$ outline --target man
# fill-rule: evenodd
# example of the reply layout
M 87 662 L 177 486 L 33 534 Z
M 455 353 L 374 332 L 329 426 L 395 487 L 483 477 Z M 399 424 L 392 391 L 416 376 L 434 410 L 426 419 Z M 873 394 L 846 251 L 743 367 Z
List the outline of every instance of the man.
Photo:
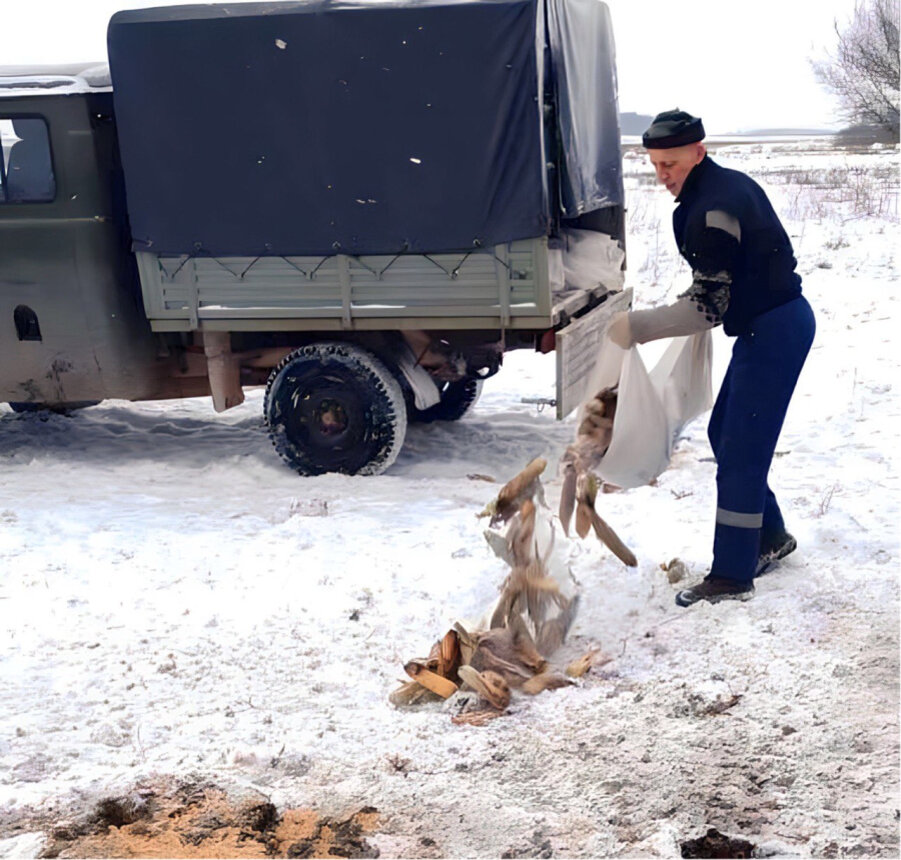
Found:
M 726 334 L 736 338 L 731 359 L 709 421 L 708 434 L 717 464 L 717 506 L 712 567 L 703 582 L 676 595 L 676 604 L 686 607 L 701 600 L 748 599 L 754 592 L 753 578 L 796 548 L 796 540 L 787 532 L 777 501 L 766 480 L 793 389 L 813 340 L 815 324 L 811 308 L 803 296 L 791 243 L 763 190 L 749 176 L 719 166 L 706 155 L 702 121 L 679 109 L 659 114 L 642 137 L 658 179 L 677 200 L 673 221 L 676 241 L 694 276 L 691 286 L 670 306 L 617 314 L 607 333 L 622 348 L 665 337 L 688 335 L 722 324 Z

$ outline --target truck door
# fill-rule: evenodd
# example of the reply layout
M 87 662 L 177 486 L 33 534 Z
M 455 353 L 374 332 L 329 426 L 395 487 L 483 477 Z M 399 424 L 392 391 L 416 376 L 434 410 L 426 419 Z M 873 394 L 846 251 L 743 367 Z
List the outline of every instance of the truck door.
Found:
M 104 127 L 96 96 L 44 94 L 0 99 L 0 375 L 0 401 L 55 405 L 115 397 L 138 399 L 152 395 L 161 374 L 150 329 L 140 304 L 123 216 L 117 217 L 111 196 L 112 170 L 107 158 L 115 133 L 110 114 Z
M 89 337 L 77 282 L 77 230 L 60 165 L 65 155 L 51 138 L 51 126 L 53 111 L 43 111 L 35 98 L 22 104 L 0 99 L 0 139 L 2 146 L 0 188 L 0 400 L 52 404 L 101 398 L 96 367 L 92 368 L 85 350 Z M 46 99 L 46 107 L 52 107 L 56 99 Z

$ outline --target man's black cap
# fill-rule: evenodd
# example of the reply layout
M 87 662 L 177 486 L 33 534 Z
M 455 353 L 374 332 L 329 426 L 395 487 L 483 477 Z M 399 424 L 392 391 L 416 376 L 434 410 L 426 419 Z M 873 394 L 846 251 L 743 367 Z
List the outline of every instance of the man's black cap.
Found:
M 688 113 L 678 109 L 662 112 L 655 117 L 651 125 L 643 134 L 642 141 L 644 147 L 650 149 L 669 149 L 700 141 L 706 136 L 701 119 L 692 116 Z

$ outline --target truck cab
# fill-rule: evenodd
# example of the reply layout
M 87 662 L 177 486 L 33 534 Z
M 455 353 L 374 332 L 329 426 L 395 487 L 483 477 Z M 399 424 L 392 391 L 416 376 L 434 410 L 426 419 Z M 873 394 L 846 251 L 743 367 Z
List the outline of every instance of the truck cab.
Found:
M 198 378 L 187 384 L 173 376 L 144 312 L 136 264 L 130 245 L 109 75 L 105 66 L 0 68 L 0 317 L 4 333 L 0 341 L 0 398 L 21 409 L 43 406 L 58 408 L 109 398 L 144 399 L 209 394 L 209 387 Z

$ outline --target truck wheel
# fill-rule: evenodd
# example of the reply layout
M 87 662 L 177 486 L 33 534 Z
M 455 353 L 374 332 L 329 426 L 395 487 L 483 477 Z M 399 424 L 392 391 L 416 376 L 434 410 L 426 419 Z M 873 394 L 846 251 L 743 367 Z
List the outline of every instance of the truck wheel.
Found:
M 452 382 L 447 382 L 438 388 L 442 397 L 439 402 L 424 410 L 413 409 L 409 411 L 409 418 L 410 422 L 430 423 L 439 420 L 451 421 L 458 420 L 464 416 L 478 399 L 482 390 L 483 380 L 470 378 Z
M 272 441 L 281 457 L 302 475 L 316 475 L 332 472 L 367 475 L 380 474 L 395 461 L 403 442 L 407 421 L 406 409 L 400 385 L 381 361 L 369 352 L 355 345 L 341 342 L 323 342 L 301 347 L 285 357 L 269 377 L 264 402 L 264 414 Z

